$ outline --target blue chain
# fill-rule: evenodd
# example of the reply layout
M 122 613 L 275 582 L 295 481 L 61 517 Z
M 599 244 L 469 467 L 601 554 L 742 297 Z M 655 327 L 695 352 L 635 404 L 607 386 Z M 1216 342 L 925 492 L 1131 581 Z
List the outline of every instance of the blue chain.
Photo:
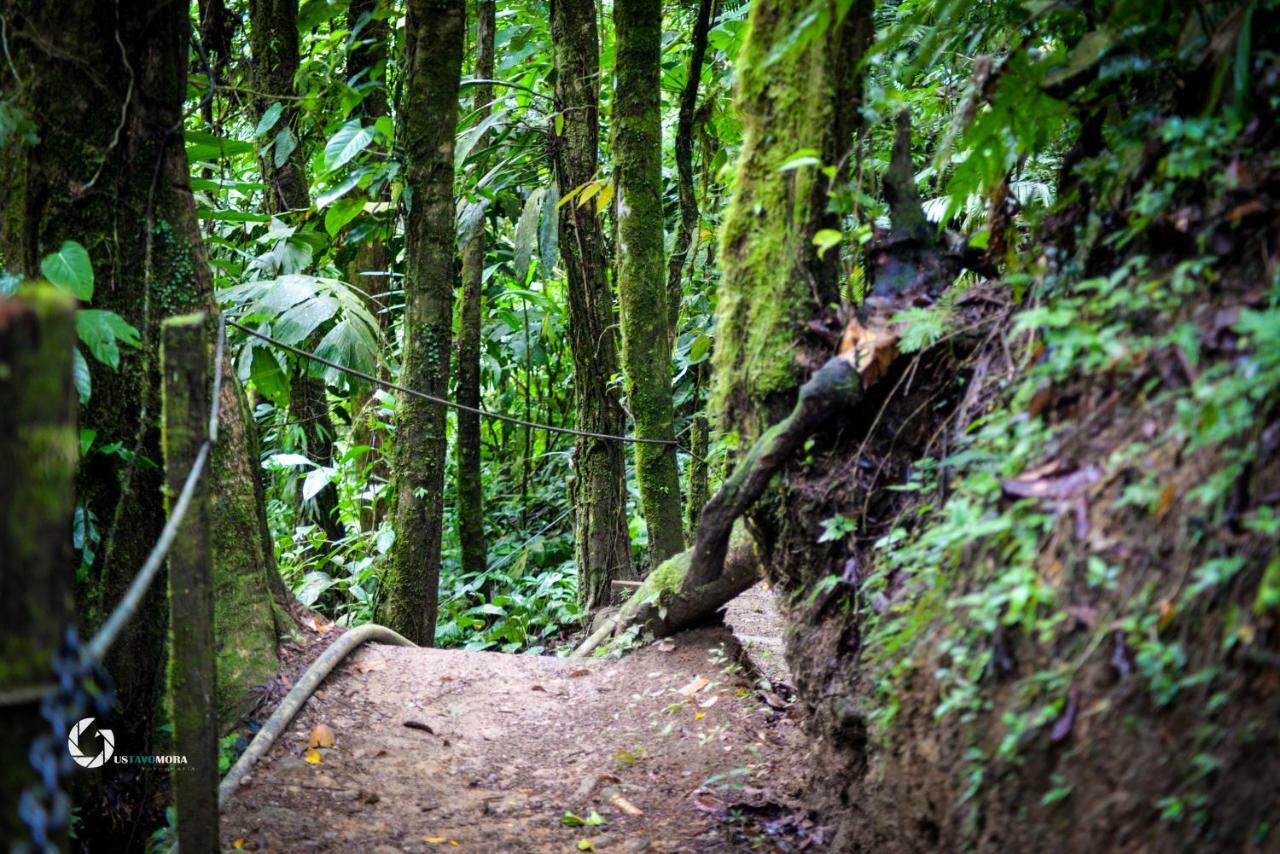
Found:
M 69 828 L 71 817 L 70 798 L 60 785 L 70 777 L 75 767 L 66 744 L 70 728 L 92 708 L 97 715 L 107 715 L 114 702 L 114 685 L 108 673 L 80 640 L 74 627 L 68 627 L 52 666 L 57 688 L 43 699 L 41 706 L 42 715 L 49 724 L 49 731 L 34 740 L 29 753 L 30 762 L 39 777 L 39 783 L 23 790 L 18 811 L 30 831 L 32 850 L 46 852 L 58 850 L 53 840 Z

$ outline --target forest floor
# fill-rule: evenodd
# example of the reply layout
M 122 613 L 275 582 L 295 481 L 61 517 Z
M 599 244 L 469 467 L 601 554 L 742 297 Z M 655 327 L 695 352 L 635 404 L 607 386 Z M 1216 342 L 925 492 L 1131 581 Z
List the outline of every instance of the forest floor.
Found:
M 285 851 L 427 851 L 457 847 L 486 852 L 616 850 L 622 852 L 820 851 L 828 832 L 819 817 L 805 810 L 801 801 L 809 750 L 796 710 L 789 706 L 781 641 L 782 626 L 769 592 L 757 586 L 731 604 L 726 625 L 696 629 L 617 659 L 584 660 L 452 650 L 368 646 L 359 651 L 323 685 L 223 812 L 224 847 Z M 332 729 L 333 746 L 311 748 L 327 734 L 319 725 Z

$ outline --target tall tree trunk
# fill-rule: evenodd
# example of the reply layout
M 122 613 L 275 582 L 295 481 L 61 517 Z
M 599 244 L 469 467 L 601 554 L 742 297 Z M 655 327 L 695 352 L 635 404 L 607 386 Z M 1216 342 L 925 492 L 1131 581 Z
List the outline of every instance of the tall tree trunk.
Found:
M 353 33 L 347 59 L 348 80 L 357 80 L 360 87 L 371 87 L 354 112 L 371 124 L 379 118 L 389 115 L 386 76 L 390 29 L 380 0 L 352 0 L 348 10 L 348 25 Z M 360 241 L 351 254 L 345 268 L 347 280 L 371 295 L 371 307 L 385 328 L 387 315 L 379 310 L 385 307 L 380 299 L 386 291 L 391 290 L 391 279 L 388 275 L 391 263 L 383 233 L 379 231 L 374 235 Z
M 622 357 L 630 408 L 639 438 L 672 440 L 674 436 L 669 300 L 664 284 L 660 93 L 662 18 L 661 0 L 615 0 L 616 56 L 616 87 L 614 99 L 614 155 L 616 160 L 618 251 L 617 279 L 621 311 Z M 651 565 L 655 566 L 684 549 L 679 476 L 675 445 L 636 444 L 636 474 L 648 535 Z
M 808 0 L 761 0 L 751 7 L 748 38 L 739 51 L 736 103 L 743 134 L 732 199 L 727 210 L 721 238 L 721 285 L 717 304 L 712 409 L 723 432 L 737 431 L 747 444 L 791 409 L 802 378 L 794 354 L 806 322 L 839 299 L 838 274 L 839 253 L 833 250 L 819 258 L 812 240 L 817 230 L 839 226 L 826 211 L 830 182 L 815 165 L 781 172 L 778 167 L 798 149 L 817 149 L 826 165 L 840 165 L 848 153 L 861 98 L 857 68 L 872 29 L 862 1 L 802 49 L 792 50 L 775 63 L 769 56 L 809 8 Z
M 297 133 L 297 116 L 294 81 L 299 67 L 299 50 L 297 20 L 298 0 L 250 0 L 250 38 L 256 111 L 259 118 L 272 104 L 281 103 L 283 110 L 273 129 L 276 133 Z M 290 382 L 289 407 L 291 419 L 299 423 L 306 441 L 306 454 L 317 466 L 333 465 L 335 430 L 328 408 L 326 387 L 322 379 L 314 375 L 312 365 L 300 359 L 295 365 Z M 283 163 L 277 166 L 270 151 L 260 158 L 268 209 L 271 213 L 285 217 L 292 212 L 305 212 L 311 205 L 303 145 L 299 141 Z M 315 519 L 332 545 L 345 535 L 338 513 L 338 497 L 335 483 L 327 483 L 314 497 Z
M 0 159 L 0 254 L 8 271 L 38 278 L 41 258 L 67 240 L 80 241 L 89 251 L 96 279 L 92 307 L 116 311 L 141 331 L 142 346 L 122 349 L 119 371 L 92 364 L 93 392 L 80 424 L 96 432 L 95 447 L 118 441 L 129 456 L 90 453 L 79 472 L 79 500 L 99 518 L 105 536 L 79 594 L 78 610 L 90 630 L 113 608 L 154 544 L 164 520 L 159 423 L 158 331 L 163 317 L 198 310 L 215 311 L 210 273 L 191 195 L 182 129 L 188 58 L 189 8 L 173 0 L 95 0 L 75 4 L 11 0 L 6 5 L 9 49 L 22 84 L 11 90 L 15 104 L 36 126 L 40 141 L 32 145 L 12 136 Z M 230 723 L 247 708 L 249 687 L 269 680 L 277 669 L 277 617 L 271 594 L 283 595 L 265 528 L 256 439 L 245 400 L 228 360 L 221 389 L 222 423 L 209 474 L 216 499 L 214 518 L 216 625 L 221 648 L 218 667 L 221 722 Z M 155 715 L 164 680 L 165 586 L 159 582 L 106 661 L 119 689 L 121 711 L 113 720 L 123 744 L 145 753 L 157 729 Z
M 621 436 L 625 427 L 623 409 L 608 383 L 618 370 L 611 292 L 608 285 L 601 227 L 593 201 L 583 205 L 569 204 L 561 206 L 561 254 L 566 268 L 571 348 L 575 366 L 574 385 L 578 429 Z M 609 603 L 611 581 L 633 577 L 627 524 L 624 447 L 618 442 L 579 437 L 575 443 L 572 493 L 579 604 L 588 611 Z M 596 12 L 594 0 L 551 0 L 553 51 L 556 71 L 555 108 L 563 120 L 562 131 L 552 141 L 556 180 L 564 193 L 591 180 L 597 171 L 599 132 L 599 63 Z
M 712 12 L 712 0 L 700 0 L 697 16 L 691 38 L 691 50 L 686 81 L 680 99 L 674 148 L 678 182 L 680 220 L 668 266 L 667 282 L 669 334 L 673 343 L 679 332 L 679 312 L 682 293 L 682 274 L 686 260 L 692 249 L 699 216 L 698 202 L 695 190 L 693 168 L 693 140 L 698 94 L 705 57 Z
M 451 345 L 455 228 L 453 187 L 454 173 L 454 140 L 466 19 L 464 0 L 409 0 L 406 23 L 407 77 L 401 136 L 409 196 L 406 226 L 406 262 L 403 360 L 400 382 L 407 387 L 443 397 L 447 395 Z M 390 556 L 387 605 L 389 625 L 419 645 L 434 641 L 440 571 L 446 436 L 445 408 L 415 397 L 402 394 L 397 401 L 397 424 L 395 444 L 396 538 Z
M 387 84 L 387 60 L 391 35 L 387 17 L 389 13 L 383 0 L 352 0 L 348 9 L 348 26 L 352 33 L 347 56 L 348 81 L 356 80 L 359 87 L 370 87 L 354 112 L 370 124 L 390 114 Z M 346 279 L 369 295 L 368 305 L 385 332 L 390 315 L 386 310 L 386 295 L 392 290 L 391 259 L 386 240 L 387 224 L 380 224 L 378 230 L 362 239 L 348 250 L 345 263 Z M 380 405 L 374 397 L 372 387 L 352 393 L 349 406 L 353 416 L 350 437 L 352 446 L 367 446 L 375 456 L 369 475 L 388 482 L 392 477 L 389 464 L 382 450 L 387 440 L 387 432 L 380 429 L 379 416 Z M 361 507 L 360 524 L 364 531 L 373 530 L 381 524 L 386 512 L 385 502 L 372 502 Z M 390 195 L 384 191 L 380 201 L 390 202 Z M 382 215 L 389 223 L 393 215 Z
M 481 452 L 480 417 L 475 413 L 459 411 L 457 417 L 457 486 L 459 535 L 462 570 L 467 573 L 483 573 L 487 565 L 481 468 Z M 459 317 L 457 400 L 464 405 L 478 407 L 480 403 L 480 360 L 482 325 L 482 288 L 486 246 L 483 220 L 464 248 L 462 265 Z M 495 3 L 491 0 L 479 0 L 476 5 L 475 76 L 480 79 L 492 79 L 494 74 Z M 477 84 L 474 89 L 475 121 L 482 122 L 489 114 L 494 88 L 488 84 Z M 476 150 L 482 150 L 487 144 L 487 132 L 476 141 Z

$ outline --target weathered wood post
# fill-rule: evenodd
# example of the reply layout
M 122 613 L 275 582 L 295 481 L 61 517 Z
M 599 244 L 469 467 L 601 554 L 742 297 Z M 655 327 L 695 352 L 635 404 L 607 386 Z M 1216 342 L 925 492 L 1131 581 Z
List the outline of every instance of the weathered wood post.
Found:
M 8 849 L 27 838 L 18 810 L 20 791 L 38 780 L 27 756 L 33 739 L 49 728 L 41 715 L 39 686 L 53 682 L 51 663 L 66 627 L 73 622 L 72 603 L 75 564 L 72 546 L 73 482 L 79 458 L 76 425 L 76 399 L 71 375 L 75 340 L 74 301 L 49 285 L 25 285 L 14 298 L 0 298 L 0 697 L 0 770 L 0 849 Z
M 187 764 L 175 766 L 173 788 L 179 847 L 186 854 L 220 851 L 217 799 L 218 769 L 215 659 L 209 513 L 209 469 L 206 464 L 169 556 L 169 587 L 171 644 L 169 680 L 174 736 L 174 753 L 185 758 Z M 195 314 L 167 319 L 162 325 L 163 443 L 168 502 L 170 513 L 208 435 L 210 395 L 210 356 L 206 314 Z

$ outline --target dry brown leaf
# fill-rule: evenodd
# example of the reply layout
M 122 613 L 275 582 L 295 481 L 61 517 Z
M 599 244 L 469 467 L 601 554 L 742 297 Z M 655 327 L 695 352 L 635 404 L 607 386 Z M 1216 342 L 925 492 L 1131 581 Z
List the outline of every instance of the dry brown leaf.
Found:
M 367 659 L 361 659 L 355 662 L 354 667 L 360 674 L 381 671 L 385 669 L 386 664 L 384 659 L 378 658 L 369 658 Z
M 644 811 L 622 796 L 617 796 L 610 800 L 612 804 L 620 810 L 628 815 L 635 816 L 644 816 Z
M 1156 519 L 1161 522 L 1172 506 L 1176 497 L 1176 491 L 1174 484 L 1170 483 L 1165 488 L 1162 493 L 1156 508 Z
M 589 676 L 591 672 L 589 669 L 583 668 L 579 668 L 571 671 L 567 674 L 568 678 L 577 678 Z
M 321 723 L 316 725 L 311 731 L 309 739 L 309 747 L 313 749 L 322 747 L 323 748 L 333 747 L 336 739 L 336 733 L 332 728 L 325 724 Z
M 698 676 L 688 684 L 678 689 L 678 693 L 691 698 L 698 692 L 710 684 L 710 680 L 702 676 Z

